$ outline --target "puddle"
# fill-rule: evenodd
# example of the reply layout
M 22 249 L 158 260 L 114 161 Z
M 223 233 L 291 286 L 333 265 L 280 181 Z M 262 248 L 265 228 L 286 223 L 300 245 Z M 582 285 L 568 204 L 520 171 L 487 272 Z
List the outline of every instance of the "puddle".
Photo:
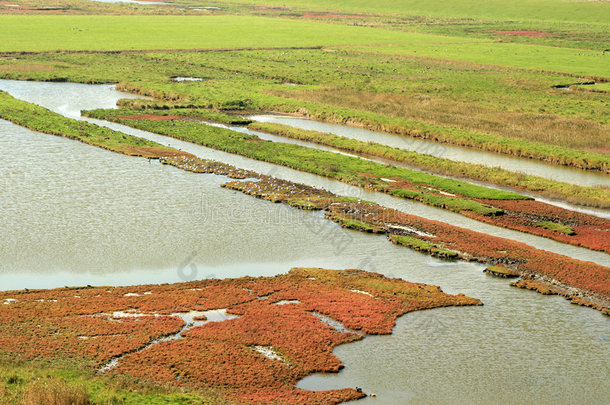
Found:
M 275 303 L 273 304 L 276 305 L 285 305 L 294 304 L 298 304 L 302 303 L 300 301 L 295 299 L 296 300 L 282 300 Z
M 282 356 L 270 346 L 260 346 L 258 345 L 253 347 L 254 350 L 266 357 L 272 360 L 281 362 L 286 363 Z
M 356 334 L 363 335 L 363 333 L 352 330 L 345 327 L 342 323 L 331 318 L 316 311 L 313 311 L 312 314 L 320 319 L 322 322 L 336 330 L 337 332 L 344 333 L 352 333 Z
M 184 313 L 174 313 L 166 316 L 178 317 L 184 321 L 185 325 L 178 333 L 154 340 L 141 349 L 135 351 L 135 353 L 143 351 L 159 343 L 164 342 L 182 339 L 185 332 L 196 327 L 199 327 L 211 322 L 221 322 L 233 319 L 239 318 L 239 316 L 227 313 L 227 309 L 215 309 L 217 310 L 199 311 L 192 311 Z M 99 368 L 98 372 L 104 373 L 109 371 L 115 367 L 120 363 L 120 359 L 127 354 L 124 354 L 112 359 L 106 364 Z M 113 312 L 112 318 L 129 317 L 139 317 L 150 316 L 150 314 L 145 314 L 137 312 L 119 312 Z M 152 314 L 158 318 L 158 314 Z
M 191 82 L 202 81 L 206 80 L 204 78 L 190 77 L 172 77 L 172 80 L 176 82 Z
M 370 293 L 365 291 L 354 289 L 349 290 L 356 293 L 357 293 L 366 295 L 371 297 L 375 297 Z

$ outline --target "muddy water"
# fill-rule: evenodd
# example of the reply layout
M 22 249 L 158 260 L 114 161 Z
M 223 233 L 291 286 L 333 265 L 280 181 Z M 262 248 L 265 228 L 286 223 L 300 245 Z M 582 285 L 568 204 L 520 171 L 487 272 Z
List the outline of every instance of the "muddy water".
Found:
M 538 176 L 564 182 L 586 186 L 603 185 L 610 187 L 610 176 L 599 173 L 584 171 L 549 165 L 535 161 L 510 157 L 497 154 L 429 142 L 386 133 L 366 130 L 347 126 L 331 124 L 281 115 L 255 115 L 248 118 L 260 122 L 273 122 L 298 128 L 330 133 L 358 140 L 375 142 L 390 146 L 419 152 L 456 161 L 476 163 L 491 167 L 499 167 L 509 170 Z
M 384 404 L 421 403 L 604 403 L 610 394 L 607 382 L 610 332 L 609 321 L 596 311 L 571 305 L 565 300 L 508 287 L 508 282 L 484 275 L 479 264 L 444 262 L 389 243 L 383 237 L 347 231 L 323 219 L 321 213 L 300 211 L 220 188 L 226 177 L 190 173 L 142 159 L 124 156 L 59 137 L 36 133 L 0 120 L 0 216 L 3 230 L 0 239 L 0 285 L 1 289 L 49 287 L 78 284 L 110 285 L 183 281 L 194 278 L 279 274 L 294 266 L 317 266 L 331 268 L 360 268 L 410 280 L 440 285 L 449 293 L 463 293 L 484 300 L 484 307 L 447 308 L 413 313 L 401 318 L 392 336 L 371 337 L 335 349 L 347 368 L 337 375 L 308 377 L 299 385 L 313 390 L 356 385 L 378 396 L 365 402 Z M 61 87 L 55 98 L 69 100 L 69 87 Z M 83 96 L 87 90 L 77 86 L 75 92 Z M 288 177 L 301 173 L 282 171 Z M 328 182 L 328 186 L 341 187 L 347 186 Z M 309 176 L 300 181 L 317 178 Z
M 552 240 L 497 227 L 479 222 L 458 214 L 412 201 L 366 190 L 322 177 L 212 149 L 160 135 L 135 129 L 122 125 L 99 120 L 80 117 L 80 110 L 99 108 L 111 108 L 124 93 L 117 92 L 110 86 L 101 86 L 66 83 L 43 83 L 0 80 L 0 90 L 8 91 L 14 97 L 38 104 L 72 118 L 83 119 L 112 129 L 158 142 L 191 153 L 200 157 L 225 162 L 242 168 L 288 180 L 302 183 L 329 190 L 337 194 L 357 197 L 419 216 L 444 222 L 493 235 L 520 241 L 542 249 L 588 261 L 592 261 L 610 267 L 610 255 L 556 242 Z

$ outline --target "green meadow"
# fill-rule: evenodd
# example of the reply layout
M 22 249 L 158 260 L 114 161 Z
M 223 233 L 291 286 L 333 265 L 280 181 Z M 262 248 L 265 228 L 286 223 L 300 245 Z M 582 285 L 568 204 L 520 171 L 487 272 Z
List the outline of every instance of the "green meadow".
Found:
M 0 52 L 29 51 L 37 52 L 58 50 L 103 51 L 118 50 L 255 48 L 272 47 L 312 47 L 316 46 L 402 43 L 422 40 L 427 35 L 361 27 L 355 27 L 311 21 L 282 19 L 263 17 L 226 15 L 214 16 L 102 16 L 80 15 L 74 16 L 2 15 L 0 21 Z
M 391 55 L 401 55 L 422 58 L 470 62 L 487 65 L 495 65 L 513 68 L 566 73 L 585 77 L 589 76 L 603 80 L 610 80 L 610 56 L 601 50 L 577 49 L 514 43 L 500 43 L 490 40 L 480 39 L 467 42 L 460 41 L 456 36 L 443 42 L 437 42 L 433 40 L 383 46 L 372 46 L 362 45 L 348 48 L 360 51 Z
M 558 0 L 517 0 L 508 2 L 500 0 L 488 0 L 484 1 L 472 0 L 398 0 L 390 1 L 340 0 L 240 0 L 241 3 L 314 10 L 318 11 L 335 10 L 357 13 L 370 13 L 446 17 L 454 17 L 501 20 L 530 20 L 599 23 L 607 23 L 610 19 L 610 8 L 604 2 L 598 1 Z
M 56 50 L 104 51 L 117 50 L 207 49 L 285 47 L 347 46 L 351 49 L 394 55 L 404 55 L 444 60 L 454 60 L 518 68 L 568 73 L 576 75 L 610 78 L 610 70 L 606 55 L 600 50 L 588 50 L 507 43 L 487 38 L 472 38 L 392 30 L 384 28 L 359 27 L 306 20 L 233 15 L 203 16 L 38 16 L 27 15 L 23 16 L 0 16 L 0 52 L 27 51 L 36 52 Z

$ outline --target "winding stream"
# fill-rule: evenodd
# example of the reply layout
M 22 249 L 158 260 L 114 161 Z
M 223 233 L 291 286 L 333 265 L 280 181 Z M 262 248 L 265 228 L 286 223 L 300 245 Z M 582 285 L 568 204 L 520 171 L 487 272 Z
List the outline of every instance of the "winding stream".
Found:
M 247 118 L 260 122 L 272 122 L 298 128 L 334 134 L 366 142 L 374 142 L 402 149 L 414 151 L 452 160 L 480 164 L 490 167 L 500 167 L 511 171 L 524 173 L 564 182 L 586 186 L 603 185 L 610 187 L 610 176 L 599 173 L 546 164 L 532 160 L 523 159 L 492 153 L 442 144 L 358 128 L 315 121 L 288 116 L 267 114 L 250 116 Z
M 142 352 L 159 343 L 176 340 L 184 338 L 184 333 L 193 328 L 202 326 L 211 322 L 222 322 L 233 319 L 239 318 L 239 316 L 227 313 L 227 309 L 216 309 L 204 311 L 193 311 L 181 313 L 174 313 L 163 316 L 179 317 L 185 324 L 177 333 L 154 340 L 144 347 L 135 352 Z M 104 373 L 109 371 L 116 367 L 120 363 L 122 358 L 128 354 L 124 354 L 111 359 L 108 363 L 101 367 L 98 371 Z M 143 316 L 144 314 L 137 312 L 116 312 L 111 315 L 112 318 L 133 317 Z
M 347 367 L 336 375 L 312 375 L 299 383 L 300 387 L 314 390 L 357 385 L 378 397 L 365 399 L 362 403 L 528 403 L 545 404 L 570 403 L 604 404 L 609 395 L 610 322 L 596 311 L 569 304 L 566 300 L 509 287 L 508 281 L 484 275 L 482 264 L 445 262 L 387 242 L 384 237 L 348 231 L 324 219 L 320 212 L 300 211 L 218 187 L 228 179 L 221 176 L 190 173 L 143 159 L 125 156 L 64 138 L 37 133 L 0 120 L 0 215 L 2 219 L 0 289 L 49 288 L 70 285 L 123 285 L 184 281 L 196 278 L 272 275 L 286 272 L 291 267 L 359 268 L 413 281 L 441 285 L 446 293 L 461 293 L 481 299 L 486 306 L 436 309 L 408 314 L 400 318 L 392 336 L 367 337 L 361 341 L 336 347 L 335 352 Z M 228 154 L 148 133 L 151 139 L 267 174 L 328 188 L 342 194 L 359 196 L 461 226 L 470 225 L 556 248 L 562 253 L 603 260 L 607 255 L 485 225 L 455 214 L 299 172 Z M 117 99 L 127 96 L 108 87 L 45 83 L 27 90 L 40 105 L 54 100 L 56 108 L 73 117 L 80 109 L 113 107 Z M 80 107 L 71 103 L 78 94 Z
M 358 157 L 362 159 L 368 160 L 383 164 L 407 168 L 425 172 L 438 176 L 457 180 L 492 188 L 515 192 L 523 195 L 527 195 L 539 201 L 571 210 L 597 216 L 604 218 L 610 218 L 610 210 L 590 208 L 586 208 L 573 205 L 564 201 L 552 200 L 535 195 L 515 188 L 503 187 L 490 183 L 463 178 L 436 174 L 405 163 L 377 157 L 364 157 L 346 152 L 336 148 L 311 142 L 294 139 L 251 130 L 243 126 L 227 125 L 207 122 L 209 125 L 213 125 L 249 134 L 255 135 L 262 139 L 278 142 L 290 143 L 316 149 L 328 151 L 348 156 Z M 345 127 L 346 131 L 352 129 L 351 127 Z M 257 116 L 251 117 L 249 118 L 256 118 Z

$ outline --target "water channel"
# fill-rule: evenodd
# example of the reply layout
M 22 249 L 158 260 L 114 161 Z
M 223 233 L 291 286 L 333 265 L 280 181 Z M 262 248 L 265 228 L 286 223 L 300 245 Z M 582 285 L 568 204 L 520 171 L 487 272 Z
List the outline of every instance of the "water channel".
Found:
M 0 215 L 2 219 L 0 289 L 49 288 L 70 285 L 122 285 L 184 281 L 196 278 L 271 275 L 287 272 L 290 267 L 361 268 L 412 281 L 439 285 L 448 293 L 463 293 L 483 300 L 484 307 L 444 308 L 408 314 L 400 318 L 392 336 L 367 337 L 360 342 L 340 346 L 334 351 L 347 367 L 338 374 L 309 376 L 298 384 L 304 389 L 327 389 L 356 385 L 377 396 L 358 403 L 400 404 L 475 403 L 605 403 L 609 395 L 610 322 L 598 312 L 569 304 L 566 300 L 509 287 L 507 281 L 486 276 L 480 264 L 444 262 L 389 243 L 384 237 L 348 231 L 324 219 L 321 213 L 296 210 L 218 187 L 228 179 L 221 176 L 191 173 L 142 159 L 121 155 L 64 138 L 34 132 L 0 120 Z M 459 215 L 377 193 L 372 193 L 333 181 L 136 130 L 129 131 L 187 151 L 265 173 L 330 189 L 345 195 L 354 195 L 458 225 L 515 237 L 571 255 L 607 263 L 607 255 L 471 221 Z M 110 108 L 125 95 L 108 86 L 90 86 L 61 83 L 26 83 L 23 88 L 2 80 L 0 89 L 76 118 L 80 109 Z M 126 131 L 125 126 L 108 125 Z

